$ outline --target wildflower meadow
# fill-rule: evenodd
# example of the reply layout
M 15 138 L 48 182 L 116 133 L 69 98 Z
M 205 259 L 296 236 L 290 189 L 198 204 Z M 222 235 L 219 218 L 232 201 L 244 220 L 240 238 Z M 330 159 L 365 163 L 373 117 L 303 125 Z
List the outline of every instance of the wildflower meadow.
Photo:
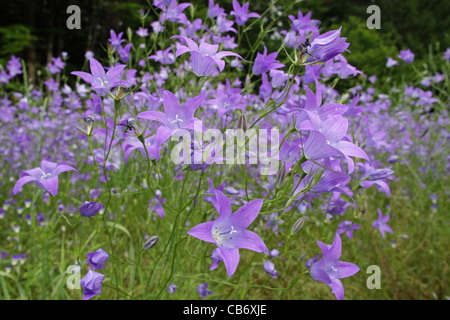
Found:
M 335 19 L 333 27 L 302 7 L 302 1 L 198 1 L 157 0 L 138 2 L 127 19 L 135 19 L 133 27 L 123 24 L 107 31 L 107 39 L 88 51 L 53 50 L 44 64 L 28 65 L 30 46 L 13 53 L 0 50 L 0 158 L 0 300 L 450 300 L 449 137 L 450 40 L 446 29 L 440 42 L 426 44 L 421 55 L 399 41 L 387 56 L 382 45 L 374 49 L 379 59 L 366 61 L 363 68 L 350 59 L 364 55 L 348 35 L 355 31 L 348 24 Z M 61 16 L 59 28 L 79 34 L 87 31 L 82 3 L 77 1 L 56 14 Z M 377 16 L 376 2 L 370 12 L 362 11 L 364 32 L 379 36 L 384 16 Z M 18 46 L 4 36 L 3 45 Z

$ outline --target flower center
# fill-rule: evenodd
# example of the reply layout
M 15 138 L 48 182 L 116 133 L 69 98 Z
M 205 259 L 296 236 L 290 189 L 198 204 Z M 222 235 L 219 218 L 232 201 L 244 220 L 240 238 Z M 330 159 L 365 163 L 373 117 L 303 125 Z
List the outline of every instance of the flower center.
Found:
M 179 123 L 182 122 L 180 123 L 184 123 L 184 122 L 183 120 L 178 118 L 178 113 L 176 116 L 176 119 L 172 121 L 171 122 L 172 126 L 175 122 L 177 124 L 178 128 L 181 128 Z
M 232 225 L 231 228 L 231 229 L 225 232 L 221 232 L 217 227 L 212 234 L 213 239 L 217 242 L 216 243 L 223 247 L 223 240 L 226 239 L 232 239 L 232 236 L 230 236 L 234 233 L 237 233 L 237 229 L 236 231 Z
M 43 172 L 41 177 L 40 180 L 46 180 L 52 177 L 52 174 L 51 173 L 47 173 Z

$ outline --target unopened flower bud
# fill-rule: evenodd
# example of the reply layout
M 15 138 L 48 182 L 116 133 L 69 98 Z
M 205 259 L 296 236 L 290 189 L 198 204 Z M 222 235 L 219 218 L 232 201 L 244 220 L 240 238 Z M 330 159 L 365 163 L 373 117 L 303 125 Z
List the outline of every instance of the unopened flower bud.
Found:
M 283 184 L 285 180 L 286 176 L 286 171 L 285 164 L 283 163 L 277 174 L 277 175 L 275 183 L 276 187 L 281 187 Z
M 248 125 L 246 117 L 244 114 L 241 114 L 241 115 L 238 120 L 237 127 L 237 129 L 242 129 L 245 133 L 248 129 Z
M 303 217 L 299 219 L 294 223 L 294 224 L 291 229 L 291 234 L 294 234 L 299 232 L 302 228 L 305 222 L 305 218 Z
M 145 250 L 147 250 L 153 247 L 157 244 L 158 240 L 158 238 L 157 236 L 153 236 L 144 243 L 143 248 Z
M 93 116 L 91 115 L 86 116 L 84 119 L 83 119 L 86 124 L 87 133 L 90 134 L 92 130 L 95 120 Z

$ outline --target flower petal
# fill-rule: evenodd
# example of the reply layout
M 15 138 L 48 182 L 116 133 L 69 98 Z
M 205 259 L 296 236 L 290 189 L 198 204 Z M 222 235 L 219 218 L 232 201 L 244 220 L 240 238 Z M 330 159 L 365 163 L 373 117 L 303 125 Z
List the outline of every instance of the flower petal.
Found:
M 190 235 L 203 241 L 209 242 L 211 243 L 215 243 L 214 239 L 213 239 L 211 231 L 212 229 L 213 221 L 209 221 L 209 222 L 202 223 L 196 226 L 187 232 Z
M 220 248 L 219 246 L 220 253 L 222 254 L 224 263 L 227 271 L 228 277 L 229 278 L 234 274 L 237 268 L 240 258 L 239 249 L 236 248 L 232 249 Z

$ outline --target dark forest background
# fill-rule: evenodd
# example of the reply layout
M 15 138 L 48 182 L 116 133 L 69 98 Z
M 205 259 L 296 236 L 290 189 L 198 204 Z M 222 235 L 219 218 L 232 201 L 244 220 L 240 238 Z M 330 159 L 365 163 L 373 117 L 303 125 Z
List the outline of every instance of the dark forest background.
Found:
M 79 69 L 83 64 L 85 51 L 90 50 L 100 55 L 105 48 L 109 34 L 109 30 L 124 31 L 129 27 L 134 31 L 141 25 L 139 9 L 149 10 L 149 0 L 126 0 L 122 1 L 102 0 L 0 0 L 0 64 L 4 64 L 13 54 L 26 60 L 31 77 L 36 69 L 46 65 L 53 56 L 59 56 L 63 50 L 70 55 L 68 69 Z M 293 0 L 279 0 L 276 5 L 282 10 L 292 4 L 291 13 L 296 16 L 298 9 L 305 13 L 312 11 L 312 18 L 320 20 L 322 32 L 343 26 L 342 35 L 347 37 L 350 44 L 349 50 L 353 53 L 346 55 L 348 61 L 369 75 L 377 73 L 384 68 L 387 56 L 396 57 L 401 49 L 410 48 L 416 55 L 416 60 L 426 59 L 429 52 L 443 52 L 450 44 L 450 0 L 384 0 L 376 1 L 354 0 L 337 1 L 333 0 L 310 0 L 298 1 L 293 4 Z M 366 21 L 369 16 L 365 11 L 370 4 L 377 4 L 381 10 L 381 30 L 369 30 L 366 26 Z M 66 26 L 66 21 L 69 16 L 66 12 L 68 5 L 78 5 L 81 9 L 81 30 L 69 30 Z M 268 6 L 268 0 L 250 0 L 250 11 L 263 12 Z M 195 15 L 202 18 L 206 15 L 208 0 L 192 1 L 196 6 Z M 232 0 L 217 1 L 229 13 L 232 9 Z M 155 13 L 151 11 L 145 25 L 151 32 L 150 23 L 156 19 Z M 287 16 L 282 18 L 284 25 L 278 30 L 289 29 L 289 20 Z M 276 51 L 279 46 L 279 40 L 266 45 Z

